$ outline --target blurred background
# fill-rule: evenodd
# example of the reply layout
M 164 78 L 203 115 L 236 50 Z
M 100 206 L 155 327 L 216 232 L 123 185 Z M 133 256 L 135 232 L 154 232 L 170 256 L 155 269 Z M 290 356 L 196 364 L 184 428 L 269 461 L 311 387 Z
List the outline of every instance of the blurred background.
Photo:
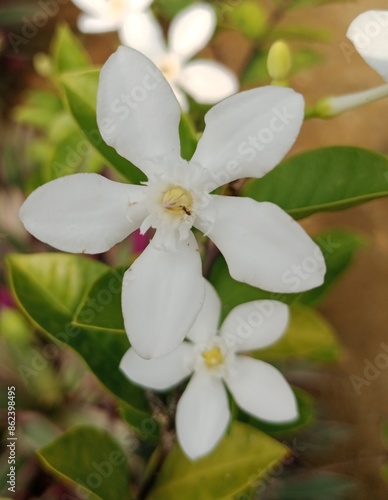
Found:
M 295 464 L 273 475 L 257 498 L 271 499 L 312 498 L 301 493 L 276 494 L 277 484 L 289 476 L 295 466 L 300 477 L 312 477 L 318 472 L 322 482 L 316 482 L 317 498 L 388 499 L 388 487 L 384 477 L 384 464 L 387 460 L 388 433 L 385 429 L 388 422 L 388 367 L 381 369 L 359 388 L 355 388 L 353 375 L 365 379 L 365 370 L 384 350 L 381 344 L 388 346 L 388 199 L 382 199 L 339 212 L 315 215 L 301 222 L 311 235 L 327 228 L 350 229 L 365 237 L 366 243 L 357 254 L 353 263 L 320 306 L 320 311 L 336 330 L 344 351 L 337 363 L 316 366 L 306 373 L 301 365 L 291 372 L 291 381 L 310 392 L 316 399 L 318 419 L 297 439 Z M 42 356 L 45 345 L 44 337 L 32 329 L 18 312 L 6 286 L 5 269 L 2 263 L 0 296 L 1 316 L 0 358 L 1 414 L 3 418 L 7 386 L 14 385 L 18 388 L 19 426 L 23 435 L 19 457 L 23 464 L 17 499 L 42 498 L 60 498 L 67 490 L 48 475 L 33 456 L 33 451 L 74 422 L 113 422 L 120 433 L 120 423 L 116 420 L 114 402 L 85 369 L 83 363 L 68 349 Z M 2 256 L 10 252 L 32 252 L 45 250 L 44 245 L 32 240 L 17 220 L 18 209 L 30 187 L 31 178 L 49 125 L 34 128 L 25 124 L 20 107 L 31 89 L 48 90 L 52 87 L 45 76 L 45 60 L 56 25 L 63 21 L 68 23 L 87 49 L 93 62 L 101 66 L 118 45 L 117 34 L 87 35 L 78 32 L 76 22 L 79 11 L 70 1 L 58 2 L 58 13 L 50 18 L 33 36 L 20 42 L 25 21 L 40 8 L 36 1 L 4 1 L 0 3 L 0 247 Z M 359 91 L 382 83 L 380 78 L 355 52 L 345 35 L 350 22 L 360 13 L 369 9 L 388 9 L 388 2 L 369 0 L 318 3 L 311 1 L 299 2 L 300 8 L 289 8 L 292 2 L 256 1 L 279 31 L 286 33 L 290 26 L 301 26 L 299 36 L 289 37 L 290 46 L 294 51 L 309 48 L 311 58 L 292 75 L 291 86 L 303 94 L 309 106 L 322 96 Z M 388 100 L 382 100 L 330 120 L 313 119 L 306 121 L 291 154 L 329 145 L 351 145 L 388 153 Z M 204 54 L 219 60 L 241 75 L 253 49 L 252 43 L 221 18 L 220 28 Z M 326 488 L 325 473 L 348 478 L 350 483 L 339 483 L 336 493 Z M 14 369 L 21 366 L 31 367 L 38 364 L 39 376 L 30 377 L 28 370 Z M 155 3 L 164 12 L 175 0 Z M 260 84 L 270 83 L 263 72 L 258 78 Z M 252 79 L 246 78 L 245 89 L 252 85 Z M 212 2 L 221 12 L 223 3 Z M 36 116 L 36 122 L 45 121 L 45 117 Z M 111 259 L 116 262 L 122 258 L 116 254 Z

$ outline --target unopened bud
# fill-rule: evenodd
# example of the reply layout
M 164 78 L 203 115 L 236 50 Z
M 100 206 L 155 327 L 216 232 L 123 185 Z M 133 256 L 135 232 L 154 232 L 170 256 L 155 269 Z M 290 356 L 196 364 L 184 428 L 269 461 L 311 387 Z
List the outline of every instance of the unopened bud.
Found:
M 291 52 L 289 47 L 287 43 L 282 40 L 278 40 L 271 46 L 268 54 L 267 63 L 267 68 L 273 84 L 278 85 L 286 85 L 287 79 L 290 73 L 292 62 Z

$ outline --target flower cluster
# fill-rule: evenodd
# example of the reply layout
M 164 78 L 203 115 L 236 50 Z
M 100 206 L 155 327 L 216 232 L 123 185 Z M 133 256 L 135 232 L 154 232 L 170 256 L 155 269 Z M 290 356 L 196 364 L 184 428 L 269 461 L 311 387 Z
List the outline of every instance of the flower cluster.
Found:
M 216 13 L 211 5 L 200 2 L 191 5 L 177 14 L 170 24 L 167 46 L 164 39 L 162 28 L 149 9 L 151 1 L 140 0 L 100 0 L 96 2 L 88 0 L 73 0 L 76 5 L 88 13 L 80 16 L 78 24 L 80 30 L 86 32 L 96 32 L 118 30 L 120 40 L 124 44 L 140 51 L 156 64 L 170 84 L 183 110 L 187 112 L 189 105 L 185 92 L 193 97 L 197 102 L 205 104 L 213 104 L 237 92 L 238 88 L 238 80 L 234 73 L 221 63 L 207 59 L 197 59 L 193 61 L 189 61 L 194 55 L 205 47 L 213 36 L 216 26 Z
M 181 13 L 170 26 L 169 36 L 170 50 L 161 45 L 162 35 L 150 13 L 144 11 L 150 3 L 130 1 L 93 3 L 77 0 L 78 5 L 89 9 L 95 18 L 83 18 L 83 26 L 116 27 L 119 7 L 134 10 L 122 34 L 129 43 L 146 52 L 157 64 L 134 48 L 122 46 L 108 60 L 101 71 L 97 102 L 97 120 L 103 140 L 139 168 L 148 178 L 142 185 L 129 185 L 113 181 L 97 174 L 75 174 L 49 182 L 32 193 L 21 207 L 20 217 L 28 231 L 41 240 L 63 251 L 96 254 L 106 251 L 139 228 L 142 235 L 151 228 L 155 230 L 154 238 L 123 276 L 122 306 L 125 328 L 132 346 L 121 363 L 122 369 L 135 383 L 158 390 L 165 390 L 194 374 L 178 405 L 177 418 L 178 439 L 189 457 L 198 458 L 212 450 L 225 431 L 230 415 L 224 382 L 242 409 L 255 417 L 279 422 L 293 420 L 298 414 L 293 392 L 278 371 L 266 364 L 238 353 L 267 346 L 279 338 L 287 326 L 288 310 L 282 303 L 273 301 L 245 303 L 232 311 L 216 335 L 221 306 L 216 293 L 202 277 L 200 252 L 193 228 L 210 238 L 225 257 L 231 276 L 239 281 L 274 292 L 301 292 L 321 285 L 325 271 L 324 259 L 319 248 L 296 222 L 278 206 L 268 202 L 259 203 L 249 198 L 226 196 L 212 193 L 221 186 L 244 177 L 260 178 L 276 166 L 293 145 L 304 118 L 304 98 L 289 88 L 267 86 L 235 94 L 216 104 L 205 116 L 205 130 L 190 161 L 181 158 L 179 130 L 182 98 L 178 86 L 198 97 L 193 87 L 185 86 L 188 74 L 192 75 L 202 67 L 204 79 L 217 78 L 215 68 L 200 62 L 185 62 L 208 41 L 214 28 L 212 9 L 201 4 Z M 293 270 L 313 257 L 318 265 L 296 285 L 289 277 Z M 149 40 L 137 46 L 133 36 L 137 21 L 149 34 Z M 189 21 L 194 14 L 206 21 L 197 41 Z M 240 334 L 240 318 L 248 318 L 249 335 Z M 262 313 L 267 304 L 271 311 L 269 315 Z M 221 80 L 227 72 L 218 68 Z M 102 14 L 109 6 L 110 17 Z M 231 83 L 227 95 L 236 89 Z

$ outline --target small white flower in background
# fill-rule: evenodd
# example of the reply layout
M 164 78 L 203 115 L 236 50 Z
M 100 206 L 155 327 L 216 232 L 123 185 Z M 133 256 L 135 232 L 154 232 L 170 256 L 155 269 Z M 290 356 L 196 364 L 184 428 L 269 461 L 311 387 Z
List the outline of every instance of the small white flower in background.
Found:
M 252 416 L 263 420 L 280 423 L 296 420 L 298 413 L 295 397 L 289 385 L 279 371 L 267 363 L 239 354 L 243 352 L 264 348 L 278 340 L 284 332 L 288 323 L 288 307 L 279 301 L 259 301 L 249 302 L 238 306 L 232 310 L 224 321 L 217 335 L 217 330 L 221 309 L 220 301 L 212 286 L 206 282 L 206 295 L 204 305 L 185 341 L 173 352 L 157 359 L 147 360 L 140 357 L 133 348 L 129 349 L 121 361 L 120 368 L 131 381 L 148 388 L 164 391 L 180 383 L 191 374 L 193 375 L 177 405 L 176 422 L 177 437 L 183 450 L 189 458 L 196 459 L 211 452 L 222 437 L 230 420 L 230 412 L 225 384 L 239 407 Z
M 367 64 L 371 67 L 387 82 L 388 82 L 388 11 L 380 10 L 371 10 L 363 13 L 356 17 L 350 25 L 347 32 L 347 36 L 353 43 L 357 51 Z M 317 116 L 326 117 L 332 117 L 349 110 L 354 109 L 366 104 L 388 97 L 388 83 L 382 85 L 362 91 L 339 96 L 330 96 L 319 101 L 316 106 Z
M 88 33 L 102 33 L 112 31 L 121 30 L 125 19 L 131 20 L 131 22 L 142 24 L 146 19 L 152 15 L 149 8 L 153 0 L 71 0 L 80 10 L 85 12 L 78 17 L 78 27 L 81 32 Z
M 140 227 L 142 234 L 151 227 L 157 229 L 153 240 L 125 274 L 123 283 L 122 306 L 126 332 L 133 347 L 145 358 L 161 356 L 173 350 L 181 343 L 202 306 L 205 292 L 201 271 L 201 260 L 196 240 L 191 230 L 193 226 L 209 236 L 225 256 L 231 275 L 237 280 L 275 292 L 299 292 L 321 285 L 325 271 L 324 259 L 318 247 L 295 221 L 276 205 L 266 202 L 259 203 L 249 198 L 209 195 L 217 187 L 241 177 L 261 177 L 280 161 L 294 142 L 303 120 L 304 105 L 302 96 L 287 88 L 265 87 L 242 92 L 226 99 L 212 108 L 205 116 L 206 127 L 190 163 L 180 157 L 179 125 L 181 109 L 169 85 L 159 70 L 142 54 L 128 47 L 121 47 L 107 62 L 101 71 L 97 107 L 97 118 L 103 139 L 121 155 L 131 161 L 147 175 L 149 181 L 141 186 L 114 182 L 96 174 L 76 174 L 52 181 L 33 192 L 21 207 L 20 217 L 27 230 L 41 240 L 63 251 L 94 254 L 104 252 Z M 297 278 L 295 269 L 308 261 L 311 272 L 303 274 L 303 279 Z
M 179 12 L 171 22 L 168 32 L 168 42 L 166 46 L 161 27 L 153 17 L 143 17 L 141 23 L 133 17 L 128 17 L 125 21 L 120 37 L 122 43 L 138 50 L 151 59 L 162 72 L 172 87 L 177 98 L 183 110 L 188 110 L 188 102 L 184 92 L 193 97 L 197 102 L 205 104 L 213 104 L 237 92 L 239 84 L 236 75 L 222 64 L 212 60 L 201 59 L 189 61 L 194 55 L 205 47 L 213 36 L 216 26 L 216 15 L 214 10 L 209 4 L 201 3 L 196 3 Z

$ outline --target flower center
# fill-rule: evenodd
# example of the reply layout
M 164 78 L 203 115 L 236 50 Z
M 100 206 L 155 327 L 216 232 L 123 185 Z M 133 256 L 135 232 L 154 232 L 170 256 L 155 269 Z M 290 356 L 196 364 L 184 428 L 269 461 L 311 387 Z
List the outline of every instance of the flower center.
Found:
M 221 351 L 220 347 L 216 346 L 206 351 L 202 352 L 202 356 L 204 359 L 207 367 L 209 368 L 213 368 L 220 365 L 224 363 L 224 357 Z
M 163 58 L 159 60 L 157 65 L 165 77 L 169 82 L 173 82 L 179 72 L 180 64 L 176 58 L 171 55 L 168 55 L 163 57 Z
M 162 205 L 164 209 L 171 213 L 175 215 L 180 215 L 191 216 L 193 207 L 193 197 L 189 191 L 179 186 L 172 186 L 163 193 L 162 198 Z
M 124 4 L 123 0 L 110 0 L 109 5 L 110 3 L 110 7 L 114 13 L 120 13 L 124 8 Z

